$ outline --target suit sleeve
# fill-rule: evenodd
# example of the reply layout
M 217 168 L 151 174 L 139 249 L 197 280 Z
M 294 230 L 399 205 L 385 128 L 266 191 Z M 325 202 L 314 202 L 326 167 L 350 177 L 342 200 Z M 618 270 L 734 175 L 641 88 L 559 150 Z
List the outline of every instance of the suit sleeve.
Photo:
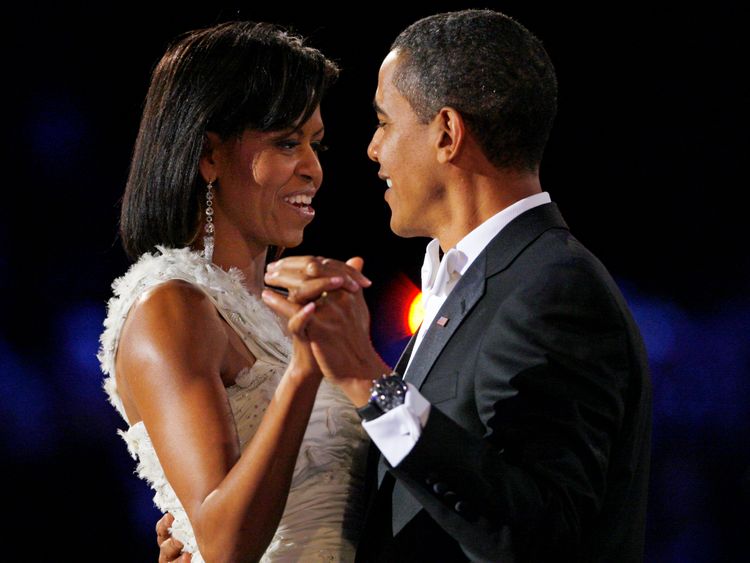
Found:
M 471 560 L 497 560 L 510 552 L 544 559 L 544 554 L 577 549 L 583 529 L 597 516 L 605 493 L 609 454 L 624 417 L 624 398 L 629 372 L 628 335 L 618 300 L 591 263 L 574 263 L 539 273 L 500 302 L 484 333 L 475 363 L 467 363 L 472 373 L 459 373 L 459 377 L 473 377 L 477 413 L 485 430 L 483 435 L 473 434 L 433 405 L 422 434 L 412 450 L 392 472 L 447 533 L 457 540 Z

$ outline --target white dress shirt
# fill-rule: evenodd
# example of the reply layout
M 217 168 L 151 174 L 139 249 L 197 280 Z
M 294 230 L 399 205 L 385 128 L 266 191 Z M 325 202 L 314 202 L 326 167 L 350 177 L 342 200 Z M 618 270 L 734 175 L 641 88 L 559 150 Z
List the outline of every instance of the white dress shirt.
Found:
M 548 193 L 543 192 L 522 199 L 492 216 L 461 239 L 454 248 L 447 251 L 440 261 L 439 256 L 439 242 L 435 238 L 428 244 L 422 269 L 422 284 L 424 311 L 424 319 L 420 326 L 406 371 L 406 375 L 426 332 L 433 322 L 438 312 L 461 277 L 494 237 L 511 221 L 528 210 L 551 201 Z M 407 456 L 419 438 L 429 416 L 430 404 L 415 387 L 407 382 L 409 390 L 406 394 L 405 403 L 368 422 L 363 422 L 363 426 L 386 459 L 394 467 Z

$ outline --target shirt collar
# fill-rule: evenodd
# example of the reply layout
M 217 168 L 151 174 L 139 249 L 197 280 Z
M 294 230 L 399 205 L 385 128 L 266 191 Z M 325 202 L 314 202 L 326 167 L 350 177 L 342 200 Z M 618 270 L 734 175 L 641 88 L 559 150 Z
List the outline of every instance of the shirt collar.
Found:
M 450 249 L 443 258 L 445 261 L 450 253 L 450 270 L 454 269 L 459 276 L 463 275 L 471 264 L 498 233 L 514 219 L 526 211 L 552 201 L 547 191 L 527 197 L 518 201 L 497 213 L 485 221 L 461 239 L 454 249 Z M 427 246 L 421 274 L 423 293 L 434 287 L 437 279 L 441 261 L 439 254 L 440 248 L 438 239 L 433 239 Z M 451 276 L 452 271 L 441 275 Z
M 551 198 L 547 192 L 531 195 L 516 202 L 492 216 L 465 236 L 456 244 L 456 248 L 461 251 L 467 256 L 467 260 L 460 272 L 462 276 L 471 264 L 498 233 L 514 219 L 523 213 L 537 206 L 551 202 Z

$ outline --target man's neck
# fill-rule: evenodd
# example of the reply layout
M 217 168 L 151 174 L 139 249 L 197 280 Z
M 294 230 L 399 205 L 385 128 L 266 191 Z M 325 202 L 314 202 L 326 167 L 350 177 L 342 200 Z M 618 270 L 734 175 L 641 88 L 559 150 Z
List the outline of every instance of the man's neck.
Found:
M 444 221 L 437 225 L 437 231 L 431 236 L 438 239 L 442 250 L 446 251 L 453 247 L 465 236 L 494 215 L 520 200 L 543 191 L 537 173 L 495 170 L 492 175 L 476 174 L 463 174 L 448 190 L 448 211 Z

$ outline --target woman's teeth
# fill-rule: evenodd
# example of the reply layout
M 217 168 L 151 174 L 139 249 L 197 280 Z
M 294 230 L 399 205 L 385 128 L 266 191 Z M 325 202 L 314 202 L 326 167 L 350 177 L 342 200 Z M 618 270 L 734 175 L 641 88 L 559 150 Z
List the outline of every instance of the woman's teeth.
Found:
M 293 205 L 300 205 L 309 206 L 312 201 L 312 196 L 299 194 L 297 195 L 289 196 L 284 198 L 285 201 Z
M 389 188 L 393 187 L 392 186 L 392 181 L 389 177 L 387 180 L 386 178 L 386 183 Z

